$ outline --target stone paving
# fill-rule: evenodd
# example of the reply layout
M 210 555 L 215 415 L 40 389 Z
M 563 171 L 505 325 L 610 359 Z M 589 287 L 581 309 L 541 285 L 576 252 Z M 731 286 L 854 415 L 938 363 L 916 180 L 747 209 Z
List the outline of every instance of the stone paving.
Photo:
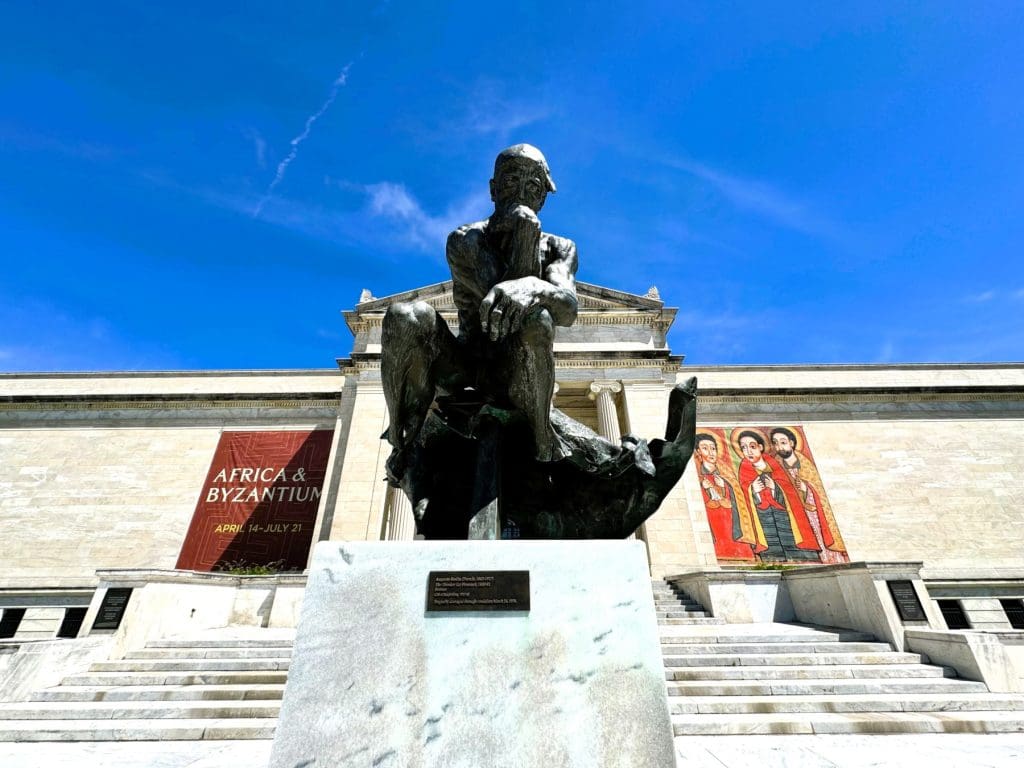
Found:
M 944 734 L 940 735 L 694 736 L 675 737 L 679 768 L 747 768 L 753 764 L 761 768 L 879 768 L 929 765 L 935 768 L 1019 768 L 1024 762 L 1024 735 L 977 735 Z M 270 740 L 249 741 L 152 742 L 16 743 L 0 744 L 0 764 L 5 768 L 40 768 L 72 763 L 79 768 L 260 768 L 269 762 Z

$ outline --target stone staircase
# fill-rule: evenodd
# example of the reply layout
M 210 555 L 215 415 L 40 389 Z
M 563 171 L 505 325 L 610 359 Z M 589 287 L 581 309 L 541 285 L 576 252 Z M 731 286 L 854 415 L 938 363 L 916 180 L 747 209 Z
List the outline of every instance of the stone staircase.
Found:
M 254 630 L 213 633 L 200 638 L 156 641 L 118 661 L 95 662 L 87 672 L 65 676 L 60 685 L 37 692 L 28 702 L 0 704 L 0 741 L 86 741 L 272 739 L 291 657 L 293 633 L 285 631 Z
M 985 732 L 1024 732 L 1024 695 L 992 693 L 981 683 L 956 679 L 953 670 L 931 665 L 919 654 L 894 652 L 890 645 L 860 632 L 787 624 L 725 624 L 666 582 L 653 582 L 674 735 Z M 92 741 L 266 739 L 273 738 L 292 650 L 293 632 L 274 630 L 231 630 L 197 638 L 159 640 L 119 661 L 97 662 L 86 672 L 67 676 L 59 685 L 36 693 L 28 702 L 0 704 L 0 741 Z
M 662 626 L 723 624 L 724 620 L 711 617 L 702 606 L 672 584 L 663 580 L 652 580 L 652 587 L 658 621 Z
M 666 607 L 677 594 L 667 583 L 654 583 L 666 672 L 670 710 L 675 735 L 874 733 L 1000 733 L 1024 731 L 1024 695 L 989 693 L 984 683 L 956 679 L 953 669 L 929 665 L 921 654 L 897 652 L 869 635 L 852 631 L 780 623 L 708 625 L 696 617 L 667 618 L 676 609 Z

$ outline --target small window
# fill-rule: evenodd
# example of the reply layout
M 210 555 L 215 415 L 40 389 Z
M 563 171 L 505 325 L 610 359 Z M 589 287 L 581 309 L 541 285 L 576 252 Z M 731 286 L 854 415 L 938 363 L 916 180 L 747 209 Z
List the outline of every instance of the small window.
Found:
M 937 600 L 938 604 L 947 626 L 950 630 L 961 629 L 970 629 L 971 625 L 963 609 L 959 600 Z
M 2 612 L 2 617 L 0 617 L 0 638 L 12 638 L 14 637 L 27 609 L 21 608 L 5 608 Z
M 57 634 L 57 638 L 73 638 L 77 637 L 87 611 L 85 607 L 66 608 L 64 618 Z
M 1012 628 L 1017 629 L 1024 629 L 1024 602 L 1020 599 L 1002 599 L 1000 602 Z

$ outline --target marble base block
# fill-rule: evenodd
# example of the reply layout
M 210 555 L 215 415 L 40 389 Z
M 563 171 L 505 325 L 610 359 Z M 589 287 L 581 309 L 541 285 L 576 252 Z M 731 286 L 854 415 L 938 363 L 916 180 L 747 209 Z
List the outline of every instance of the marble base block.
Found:
M 642 541 L 448 541 L 319 543 L 313 558 L 270 768 L 360 767 L 577 768 L 670 768 L 675 765 L 662 661 L 649 574 Z M 529 570 L 532 609 L 528 612 L 426 613 L 427 577 L 430 571 Z

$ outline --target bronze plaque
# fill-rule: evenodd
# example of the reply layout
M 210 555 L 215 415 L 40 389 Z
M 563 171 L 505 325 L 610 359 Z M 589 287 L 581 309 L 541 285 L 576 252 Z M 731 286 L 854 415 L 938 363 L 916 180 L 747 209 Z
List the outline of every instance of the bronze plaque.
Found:
M 479 611 L 530 611 L 529 571 L 430 571 L 428 577 L 426 604 L 426 612 Z
M 886 582 L 902 621 L 917 622 L 927 622 L 928 620 L 911 581 L 907 580 L 895 580 Z
M 119 628 L 122 619 L 132 592 L 132 588 L 109 588 L 105 593 L 100 605 L 97 615 L 92 627 L 93 630 L 115 630 Z

